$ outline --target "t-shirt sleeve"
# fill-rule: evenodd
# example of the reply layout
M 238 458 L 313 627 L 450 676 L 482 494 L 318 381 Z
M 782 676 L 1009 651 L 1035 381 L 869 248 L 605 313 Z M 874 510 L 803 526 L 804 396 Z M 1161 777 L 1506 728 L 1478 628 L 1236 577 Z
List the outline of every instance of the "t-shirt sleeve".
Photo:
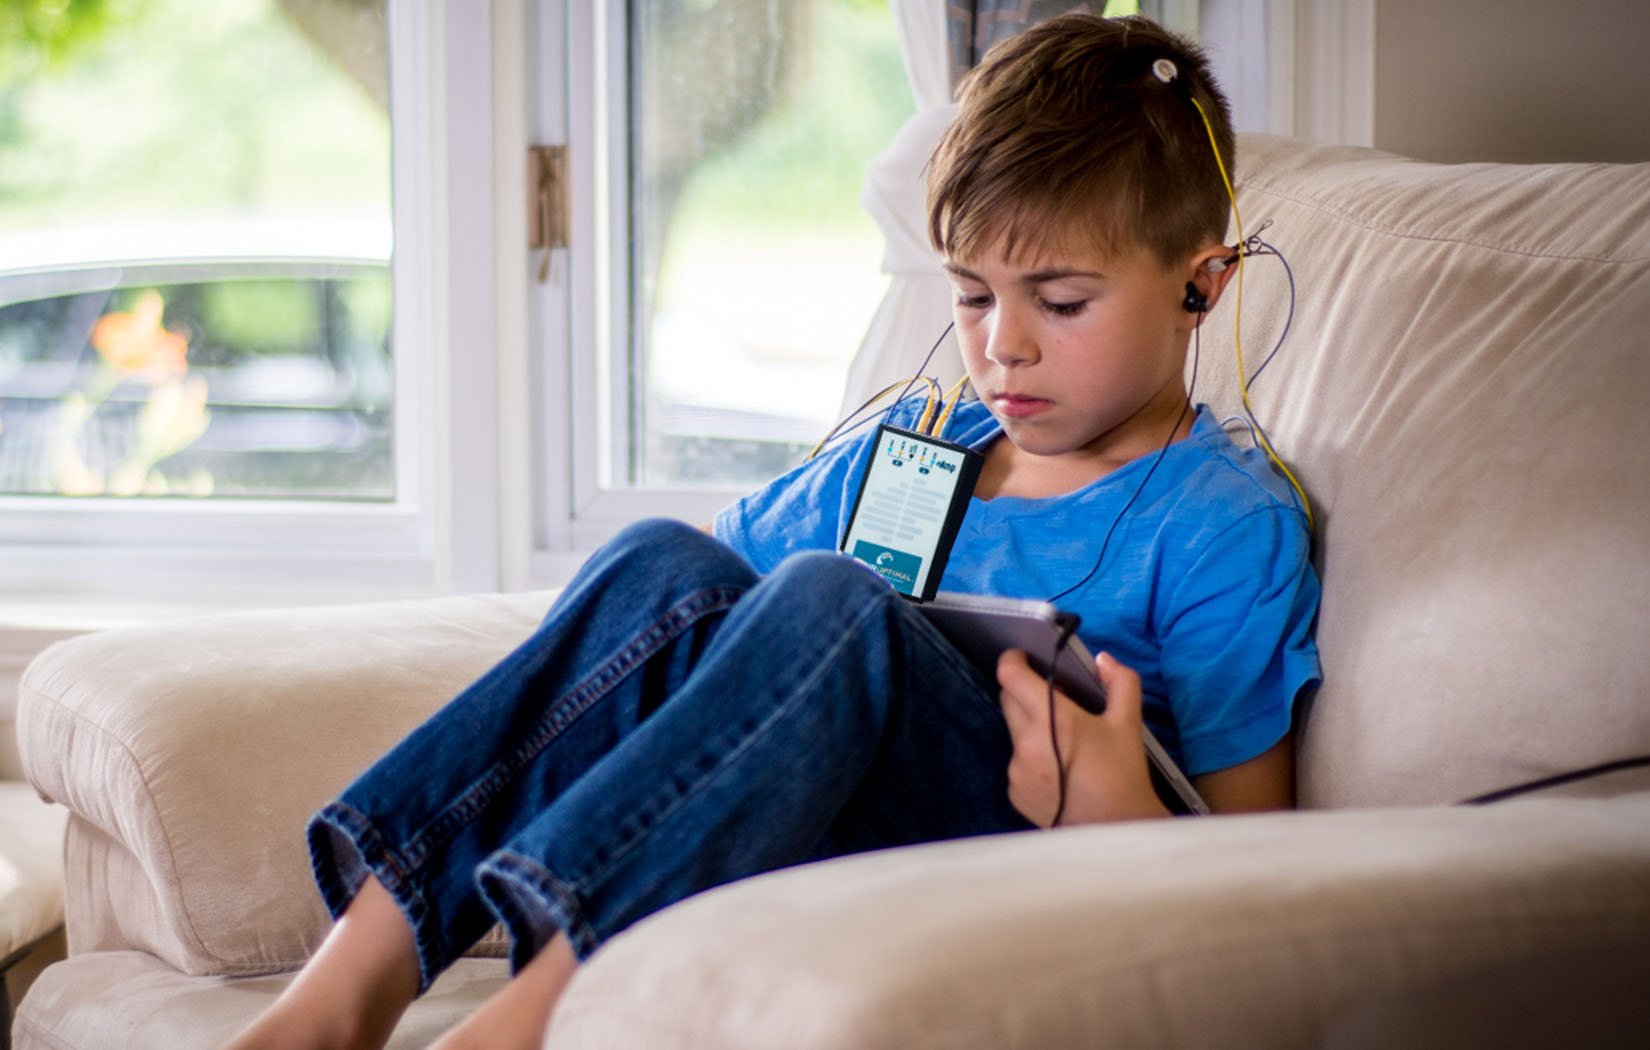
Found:
M 771 572 L 787 555 L 804 550 L 836 550 L 841 526 L 851 509 L 850 501 L 864 467 L 861 441 L 851 441 L 802 464 L 719 512 L 713 524 L 715 536 L 743 555 L 761 573 Z
M 806 550 L 837 550 L 869 459 L 876 430 L 872 428 L 838 442 L 749 495 L 728 506 L 714 519 L 713 528 L 715 536 L 743 555 L 761 573 L 771 572 L 787 555 Z M 924 408 L 925 400 L 919 396 L 900 400 L 877 420 L 908 427 Z
M 1317 577 L 1309 559 L 1309 535 L 1295 511 L 1271 508 L 1250 512 L 1201 545 L 1171 590 L 1162 630 L 1162 664 L 1166 688 L 1179 733 L 1185 770 L 1190 776 L 1228 768 L 1263 754 L 1289 732 L 1296 700 L 1321 677 L 1313 632 L 1319 593 Z

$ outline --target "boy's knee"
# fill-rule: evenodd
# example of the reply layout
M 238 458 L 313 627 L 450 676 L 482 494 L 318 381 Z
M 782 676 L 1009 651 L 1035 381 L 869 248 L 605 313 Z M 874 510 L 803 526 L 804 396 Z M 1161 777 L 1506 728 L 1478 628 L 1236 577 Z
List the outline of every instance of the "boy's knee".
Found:
M 842 554 L 820 550 L 801 552 L 788 557 L 772 572 L 772 578 L 793 593 L 811 602 L 855 603 L 865 600 L 885 600 L 895 593 L 883 579 L 862 563 Z
M 603 546 L 603 554 L 614 563 L 652 570 L 682 570 L 704 565 L 726 565 L 733 568 L 747 567 L 742 557 L 718 539 L 696 527 L 674 519 L 657 518 L 639 521 L 625 527 Z
M 634 523 L 620 530 L 588 560 L 567 591 L 581 593 L 593 588 L 622 600 L 628 595 L 645 604 L 645 599 L 716 588 L 744 589 L 756 584 L 757 574 L 740 553 L 705 532 L 683 522 L 667 519 L 650 519 Z M 547 615 L 547 622 L 559 613 L 559 602 Z
M 666 518 L 653 518 L 639 521 L 624 527 L 609 541 L 608 546 L 614 548 L 635 548 L 647 551 L 659 551 L 685 544 L 698 544 L 713 539 L 700 529 L 678 520 Z

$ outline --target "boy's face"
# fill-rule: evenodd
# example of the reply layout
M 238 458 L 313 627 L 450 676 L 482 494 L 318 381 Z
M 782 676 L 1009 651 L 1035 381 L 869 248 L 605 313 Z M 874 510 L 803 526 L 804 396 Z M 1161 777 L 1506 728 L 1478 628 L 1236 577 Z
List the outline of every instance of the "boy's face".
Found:
M 978 258 L 948 260 L 946 266 L 955 294 L 953 310 L 964 361 L 974 387 L 1018 450 L 1039 457 L 1061 457 L 1069 467 L 1093 467 L 1096 477 L 1164 444 L 1180 419 L 1185 400 L 1183 374 L 1186 340 L 1198 318 L 1181 307 L 1196 259 L 1171 271 L 1143 247 L 1108 253 L 1095 249 L 1050 250 L 1030 258 L 1008 258 L 998 244 Z

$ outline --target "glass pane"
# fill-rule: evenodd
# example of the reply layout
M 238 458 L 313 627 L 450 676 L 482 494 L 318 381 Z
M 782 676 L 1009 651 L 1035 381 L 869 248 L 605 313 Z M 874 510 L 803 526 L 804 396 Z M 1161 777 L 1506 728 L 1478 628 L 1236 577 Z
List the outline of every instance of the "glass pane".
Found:
M 631 6 L 632 296 L 629 462 L 619 468 L 631 483 L 752 485 L 800 460 L 838 415 L 846 369 L 887 284 L 880 270 L 882 236 L 858 203 L 867 167 L 914 109 L 886 0 L 634 0 Z
M 105 6 L 22 0 L 27 16 L 10 22 L 0 45 L 0 495 L 253 497 L 386 500 L 394 497 L 392 372 L 389 341 L 390 159 L 385 0 L 157 0 Z

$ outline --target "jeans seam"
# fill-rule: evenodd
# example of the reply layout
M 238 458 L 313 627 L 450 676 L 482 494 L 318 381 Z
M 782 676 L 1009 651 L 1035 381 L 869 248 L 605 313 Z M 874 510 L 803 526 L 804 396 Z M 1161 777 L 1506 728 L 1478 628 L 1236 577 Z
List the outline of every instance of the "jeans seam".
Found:
M 521 891 L 527 892 L 542 905 L 552 923 L 566 935 L 577 959 L 584 960 L 599 946 L 600 940 L 589 917 L 580 905 L 578 893 L 574 888 L 564 883 L 545 867 L 532 859 L 506 849 L 497 852 L 482 862 L 477 872 L 478 889 L 490 909 L 512 934 L 512 966 L 519 971 L 544 945 L 529 945 L 531 953 L 524 948 L 522 940 L 509 925 L 517 904 L 513 898 Z M 524 920 L 523 924 L 532 933 L 532 923 Z
M 414 934 L 420 970 L 418 993 L 422 994 L 433 983 L 437 965 L 444 966 L 448 955 L 446 940 L 437 924 L 432 922 L 429 904 L 411 876 L 411 868 L 388 844 L 371 819 L 359 810 L 342 801 L 333 801 L 317 813 L 312 823 L 323 825 L 349 842 L 365 872 L 378 880 L 405 915 Z M 316 882 L 323 887 L 323 898 L 335 922 L 359 893 L 365 878 L 351 889 L 336 911 L 326 887 L 335 882 L 334 889 L 342 889 L 342 865 L 334 859 L 333 866 L 337 880 L 324 878 L 319 863 L 312 850 L 311 866 Z
M 659 826 L 705 789 L 724 769 L 728 761 L 746 752 L 755 740 L 780 719 L 793 711 L 797 698 L 823 676 L 825 666 L 846 648 L 861 623 L 881 611 L 881 595 L 857 617 L 847 623 L 836 644 L 813 667 L 811 671 L 786 693 L 786 700 L 770 709 L 766 716 L 754 722 L 748 719 L 738 724 L 738 739 L 728 746 L 716 749 L 707 765 L 704 749 L 697 755 L 695 764 L 708 766 L 695 779 L 676 788 L 674 781 L 638 806 L 639 817 L 629 832 L 623 825 L 618 830 L 625 835 L 611 852 L 598 851 L 599 863 L 590 870 L 569 878 L 553 877 L 557 883 L 571 891 L 605 880 L 616 866 L 631 854 Z M 890 589 L 886 600 L 900 601 Z M 663 806 L 656 806 L 659 799 L 668 799 Z
M 945 638 L 925 617 L 918 615 L 915 619 L 921 623 L 921 628 L 911 633 L 915 640 L 925 645 L 937 656 L 944 659 L 954 667 L 968 675 L 976 674 L 986 682 L 984 693 L 988 698 L 991 684 L 996 678 L 987 675 L 954 645 Z M 1000 714 L 1001 704 L 987 700 L 986 706 Z
M 621 647 L 592 673 L 548 705 L 534 732 L 515 750 L 493 764 L 441 812 L 408 839 L 402 855 L 416 868 L 451 838 L 457 829 L 470 822 L 573 722 L 659 650 L 705 616 L 731 607 L 744 592 L 735 588 L 719 587 L 699 591 L 681 600 Z

